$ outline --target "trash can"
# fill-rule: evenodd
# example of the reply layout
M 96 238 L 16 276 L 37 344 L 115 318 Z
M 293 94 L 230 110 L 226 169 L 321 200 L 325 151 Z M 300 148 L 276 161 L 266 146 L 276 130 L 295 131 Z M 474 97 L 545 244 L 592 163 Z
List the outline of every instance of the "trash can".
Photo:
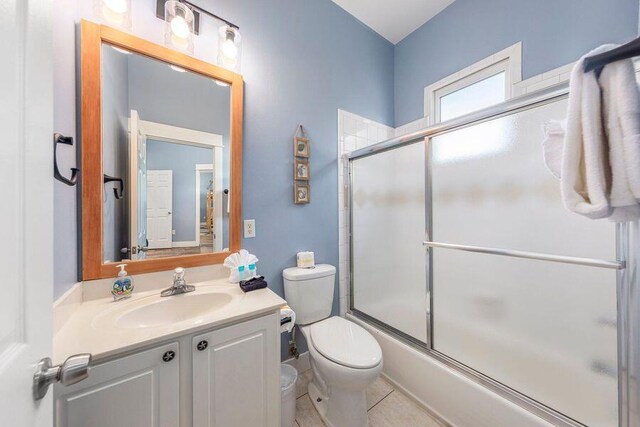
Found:
M 296 397 L 295 386 L 298 375 L 297 370 L 293 367 L 287 364 L 281 364 L 281 376 L 280 380 L 281 390 L 281 397 L 282 401 L 281 406 L 281 427 L 293 427 L 295 421 L 296 405 Z

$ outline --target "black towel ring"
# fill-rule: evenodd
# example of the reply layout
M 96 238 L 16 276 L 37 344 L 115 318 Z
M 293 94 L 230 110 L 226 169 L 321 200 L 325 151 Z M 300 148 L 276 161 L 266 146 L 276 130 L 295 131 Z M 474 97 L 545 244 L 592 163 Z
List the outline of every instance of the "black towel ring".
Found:
M 53 148 L 54 154 L 53 158 L 54 168 L 54 178 L 63 183 L 69 186 L 75 186 L 77 182 L 77 177 L 79 170 L 78 168 L 71 168 L 71 177 L 67 178 L 62 175 L 59 170 L 57 162 L 57 147 L 59 143 L 67 145 L 73 145 L 73 137 L 66 137 L 59 133 L 54 133 L 53 138 Z

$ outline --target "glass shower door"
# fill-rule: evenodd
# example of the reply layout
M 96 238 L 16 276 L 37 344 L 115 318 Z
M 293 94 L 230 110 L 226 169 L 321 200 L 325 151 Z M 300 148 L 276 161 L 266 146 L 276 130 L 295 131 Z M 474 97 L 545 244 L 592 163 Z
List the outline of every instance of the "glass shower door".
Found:
M 426 270 L 426 256 L 423 245 L 425 229 L 425 142 L 420 142 L 410 145 L 351 161 L 351 208 L 352 234 L 351 238 L 352 274 L 352 309 L 367 315 L 422 343 L 427 342 L 427 322 L 428 304 Z
M 590 426 L 615 427 L 617 422 L 616 270 L 437 248 L 431 249 L 433 320 L 432 349 L 573 419 Z M 443 243 L 609 260 L 616 259 L 615 225 L 609 222 L 588 220 L 568 211 L 562 204 L 559 183 L 544 166 L 542 144 L 544 122 L 565 117 L 568 101 L 562 100 L 434 137 L 430 141 L 430 240 Z

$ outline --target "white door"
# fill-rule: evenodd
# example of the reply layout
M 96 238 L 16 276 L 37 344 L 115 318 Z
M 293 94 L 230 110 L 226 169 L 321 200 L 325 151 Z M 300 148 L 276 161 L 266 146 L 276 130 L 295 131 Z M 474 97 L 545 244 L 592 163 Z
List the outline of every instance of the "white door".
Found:
M 147 236 L 149 249 L 172 248 L 172 170 L 147 170 Z
M 147 192 L 146 188 L 147 182 L 146 148 L 146 135 L 142 134 L 140 130 L 140 119 L 136 110 L 131 110 L 129 126 L 130 146 L 129 159 L 130 157 L 129 183 L 130 190 L 129 205 L 130 231 L 129 235 L 130 247 L 130 259 L 145 259 L 145 253 L 143 249 L 148 247 L 147 236 L 147 222 L 146 218 L 147 204 Z
M 236 426 L 267 427 L 280 427 L 280 391 L 279 318 L 276 313 L 193 337 L 193 427 Z
M 92 367 L 89 378 L 75 385 L 55 388 L 55 396 L 56 414 L 55 427 L 102 427 L 147 426 L 177 427 L 179 423 L 179 370 L 178 343 L 172 343 L 101 364 Z
M 13 427 L 49 427 L 52 423 L 52 406 L 51 391 L 41 400 L 35 402 L 32 396 L 32 382 L 36 364 L 40 359 L 51 355 L 52 342 L 53 262 L 53 173 L 52 162 L 53 110 L 52 13 L 50 0 L 2 0 L 0 11 L 0 56 L 4 60 L 0 72 L 0 128 L 2 132 L 2 147 L 0 153 L 0 178 L 3 207 L 0 211 L 0 268 L 2 272 L 0 306 L 0 424 Z M 68 171 L 61 170 L 63 175 L 69 176 Z

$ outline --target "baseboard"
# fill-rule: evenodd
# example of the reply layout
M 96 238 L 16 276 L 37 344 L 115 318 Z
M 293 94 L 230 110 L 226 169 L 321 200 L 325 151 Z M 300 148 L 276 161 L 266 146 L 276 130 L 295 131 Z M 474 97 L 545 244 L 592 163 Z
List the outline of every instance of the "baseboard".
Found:
M 292 358 L 288 359 L 283 362 L 292 366 L 300 373 L 304 372 L 311 369 L 309 357 L 309 353 L 308 351 L 299 355 L 299 359 Z
M 195 241 L 181 241 L 179 242 L 172 242 L 172 246 L 173 248 L 182 247 L 195 247 L 199 246 L 197 242 Z

